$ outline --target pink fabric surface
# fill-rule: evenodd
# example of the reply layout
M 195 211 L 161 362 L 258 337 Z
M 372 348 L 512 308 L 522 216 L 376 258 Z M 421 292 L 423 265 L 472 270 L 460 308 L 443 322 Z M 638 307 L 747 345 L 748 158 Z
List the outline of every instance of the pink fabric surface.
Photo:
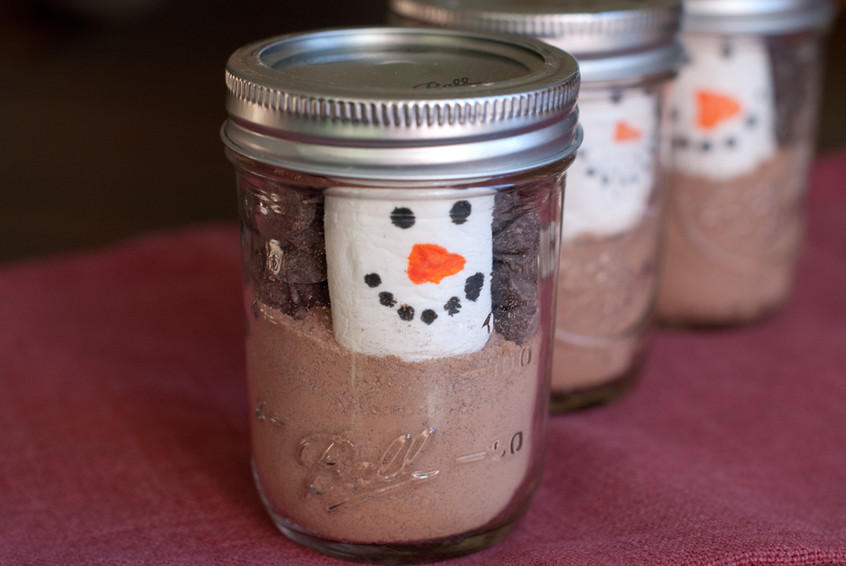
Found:
M 0 276 L 0 564 L 343 564 L 292 543 L 276 531 L 260 503 L 250 476 L 237 228 L 212 225 L 150 235 L 103 250 L 6 266 Z M 545 479 L 526 517 L 504 542 L 484 552 L 449 561 L 455 565 L 552 564 L 846 564 L 846 190 L 846 150 L 821 157 L 813 174 L 807 246 L 801 258 L 795 294 L 783 310 L 759 324 L 721 332 L 658 331 L 647 367 L 634 391 L 619 403 L 551 420 Z

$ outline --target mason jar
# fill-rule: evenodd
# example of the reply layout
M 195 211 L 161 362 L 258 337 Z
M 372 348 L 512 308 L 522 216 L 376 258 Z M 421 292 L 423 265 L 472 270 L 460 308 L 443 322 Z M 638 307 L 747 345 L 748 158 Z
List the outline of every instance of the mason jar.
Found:
M 571 53 L 579 61 L 582 83 L 579 99 L 580 121 L 584 130 L 584 142 L 567 176 L 558 289 L 554 357 L 551 386 L 553 412 L 564 412 L 610 401 L 626 392 L 640 371 L 648 349 L 657 289 L 665 173 L 662 150 L 665 102 L 683 52 L 677 39 L 681 14 L 680 0 L 597 0 L 593 2 L 558 0 L 523 2 L 516 0 L 391 0 L 391 10 L 402 22 L 516 33 L 535 37 Z
M 543 458 L 564 174 L 581 140 L 575 107 L 579 84 L 578 66 L 570 55 L 532 39 L 429 29 L 377 28 L 329 30 L 278 37 L 247 46 L 232 54 L 226 72 L 228 118 L 221 130 L 227 154 L 235 167 L 241 216 L 248 386 L 251 409 L 252 465 L 260 496 L 277 527 L 291 539 L 331 555 L 370 562 L 414 562 L 469 553 L 500 541 L 525 511 L 540 479 Z
M 817 114 L 820 94 L 823 33 L 833 16 L 833 4 L 826 0 L 687 0 L 682 32 L 688 60 L 680 72 L 672 103 L 672 143 L 673 165 L 666 226 L 665 259 L 657 308 L 658 317 L 665 324 L 687 326 L 730 325 L 753 322 L 778 309 L 790 297 L 796 260 L 804 234 L 806 178 L 814 150 Z

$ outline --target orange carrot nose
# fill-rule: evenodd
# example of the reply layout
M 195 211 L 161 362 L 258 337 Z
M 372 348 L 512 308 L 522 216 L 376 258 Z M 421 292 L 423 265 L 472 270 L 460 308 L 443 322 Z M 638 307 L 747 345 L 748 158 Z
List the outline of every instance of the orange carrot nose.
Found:
M 725 120 L 734 116 L 741 111 L 741 106 L 734 98 L 718 93 L 704 90 L 696 91 L 696 98 L 698 110 L 697 121 L 699 126 L 706 130 L 712 129 Z
M 427 282 L 439 283 L 444 278 L 456 274 L 464 268 L 466 261 L 463 256 L 449 252 L 443 247 L 433 244 L 415 244 L 410 254 L 407 272 L 410 279 L 414 284 L 421 284 Z
M 642 132 L 623 121 L 620 121 L 616 123 L 614 138 L 616 142 L 632 141 L 641 138 Z

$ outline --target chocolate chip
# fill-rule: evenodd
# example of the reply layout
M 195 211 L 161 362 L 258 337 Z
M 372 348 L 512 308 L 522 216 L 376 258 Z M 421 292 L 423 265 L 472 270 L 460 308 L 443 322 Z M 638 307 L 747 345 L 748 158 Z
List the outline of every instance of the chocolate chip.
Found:
M 768 42 L 770 70 L 772 74 L 775 107 L 776 131 L 779 144 L 792 143 L 803 140 L 812 134 L 815 108 L 812 102 L 818 97 L 817 92 L 821 83 L 820 46 L 817 37 L 811 34 L 797 34 L 793 36 L 780 37 L 778 41 Z
M 550 189 L 548 185 L 540 183 L 513 190 L 499 191 L 495 198 L 494 220 L 492 225 L 494 254 L 491 282 L 494 328 L 507 340 L 522 344 L 532 336 L 539 326 L 538 267 L 538 258 L 540 247 L 541 222 L 538 214 Z
M 316 307 L 329 304 L 328 284 L 324 283 L 310 284 L 294 284 L 277 282 L 264 284 L 256 289 L 257 295 L 262 302 L 272 307 L 276 308 L 298 320 L 304 318 L 307 312 Z
M 304 188 L 289 184 L 285 181 L 262 176 L 244 175 L 239 178 L 242 195 L 242 249 L 246 260 L 249 282 L 258 300 L 297 319 L 303 318 L 308 310 L 329 304 L 323 224 L 323 198 L 320 190 Z

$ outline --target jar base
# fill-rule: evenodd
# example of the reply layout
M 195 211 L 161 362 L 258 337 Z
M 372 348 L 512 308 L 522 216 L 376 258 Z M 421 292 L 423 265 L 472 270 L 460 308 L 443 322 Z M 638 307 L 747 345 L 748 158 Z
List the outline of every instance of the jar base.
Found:
M 775 316 L 784 308 L 790 297 L 792 288 L 786 295 L 773 302 L 753 310 L 751 309 L 746 311 L 734 310 L 727 313 L 719 313 L 715 315 L 692 311 L 685 313 L 661 312 L 656 313 L 656 322 L 659 327 L 670 330 L 713 331 L 757 325 Z
M 627 394 L 633 387 L 643 367 L 645 356 L 638 356 L 636 362 L 622 375 L 604 383 L 583 388 L 576 388 L 564 391 L 552 392 L 550 398 L 550 413 L 554 415 L 568 413 L 613 402 Z
M 406 564 L 425 563 L 443 560 L 473 553 L 492 546 L 505 538 L 514 527 L 513 523 L 488 532 L 464 538 L 452 538 L 414 543 L 380 544 L 367 544 L 347 543 L 325 539 L 304 533 L 291 526 L 283 519 L 270 512 L 276 526 L 286 537 L 297 543 L 329 556 L 354 562 L 377 564 Z
M 461 556 L 477 552 L 492 546 L 505 539 L 528 508 L 528 501 L 514 515 L 512 520 L 500 526 L 475 535 L 458 534 L 452 537 L 431 540 L 402 543 L 379 544 L 351 543 L 328 539 L 304 532 L 298 526 L 274 511 L 264 491 L 257 475 L 254 462 L 252 462 L 253 477 L 262 502 L 277 529 L 291 540 L 301 545 L 329 556 L 353 562 L 376 564 L 409 564 L 433 562 Z

